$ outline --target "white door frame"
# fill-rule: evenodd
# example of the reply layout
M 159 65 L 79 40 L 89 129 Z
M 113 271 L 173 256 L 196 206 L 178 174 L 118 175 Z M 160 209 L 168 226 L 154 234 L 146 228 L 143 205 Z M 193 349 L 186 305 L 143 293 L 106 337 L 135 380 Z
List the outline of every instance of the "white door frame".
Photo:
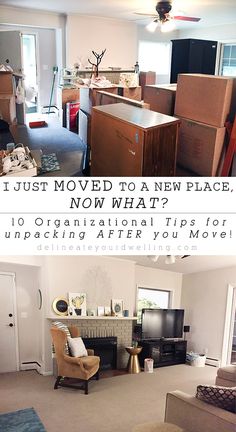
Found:
M 19 365 L 19 344 L 18 329 L 18 325 L 17 306 L 16 288 L 15 277 L 16 277 L 15 273 L 11 272 L 8 272 L 0 271 L 0 277 L 1 275 L 5 276 L 9 276 L 12 277 L 13 293 L 13 310 L 14 314 L 15 334 L 15 342 L 16 362 L 16 370 L 18 371 L 20 370 Z
M 221 366 L 224 366 L 231 363 L 232 344 L 233 330 L 233 318 L 235 313 L 236 291 L 236 284 L 228 284 L 227 298 L 226 302 L 225 321 L 222 352 Z
M 33 35 L 35 38 L 35 47 L 36 65 L 36 82 L 38 87 L 37 104 L 37 113 L 39 113 L 40 101 L 40 57 L 39 50 L 38 33 L 35 31 L 27 31 L 22 28 L 21 32 L 23 36 L 24 35 Z M 22 63 L 24 67 L 23 49 L 22 47 Z

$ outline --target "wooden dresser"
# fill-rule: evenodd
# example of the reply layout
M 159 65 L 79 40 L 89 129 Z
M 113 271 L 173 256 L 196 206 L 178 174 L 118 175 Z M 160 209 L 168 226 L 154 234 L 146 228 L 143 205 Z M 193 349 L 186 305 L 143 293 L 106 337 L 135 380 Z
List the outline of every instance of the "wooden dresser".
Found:
M 121 103 L 92 108 L 91 148 L 91 176 L 175 176 L 177 146 L 178 128 L 180 121 L 173 117 Z

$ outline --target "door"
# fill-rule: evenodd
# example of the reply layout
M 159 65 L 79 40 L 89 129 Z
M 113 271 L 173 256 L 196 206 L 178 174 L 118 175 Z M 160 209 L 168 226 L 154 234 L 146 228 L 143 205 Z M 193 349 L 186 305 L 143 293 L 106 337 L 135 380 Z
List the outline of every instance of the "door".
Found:
M 0 31 L 0 63 L 5 65 L 9 64 L 14 71 L 18 73 L 22 73 L 23 69 L 22 62 L 22 36 L 20 31 Z
M 0 274 L 0 341 L 1 345 L 0 366 L 0 373 L 9 372 L 13 372 L 19 370 L 18 349 L 18 344 L 16 324 L 17 324 L 16 309 L 16 298 L 15 287 L 14 274 Z
M 230 364 L 235 364 L 236 366 L 236 287 L 233 288 L 232 305 L 231 315 L 230 332 L 229 343 L 228 362 Z

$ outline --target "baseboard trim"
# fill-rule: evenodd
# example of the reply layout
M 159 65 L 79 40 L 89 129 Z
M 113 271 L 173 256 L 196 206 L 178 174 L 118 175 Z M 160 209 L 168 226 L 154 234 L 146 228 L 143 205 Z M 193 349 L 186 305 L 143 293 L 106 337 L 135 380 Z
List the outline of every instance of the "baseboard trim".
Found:
M 46 376 L 53 376 L 53 372 L 51 371 L 44 372 L 46 371 L 42 372 L 41 371 L 41 375 Z
M 220 367 L 220 361 L 219 359 L 211 358 L 207 357 L 206 360 L 206 365 L 212 366 L 214 367 L 218 367 L 216 368 Z

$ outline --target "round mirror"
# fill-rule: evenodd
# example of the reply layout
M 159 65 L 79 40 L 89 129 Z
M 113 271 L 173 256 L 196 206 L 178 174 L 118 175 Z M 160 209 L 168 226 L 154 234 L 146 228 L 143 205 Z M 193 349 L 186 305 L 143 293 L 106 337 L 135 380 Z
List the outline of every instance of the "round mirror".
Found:
M 68 301 L 66 299 L 57 297 L 59 298 L 57 298 L 54 299 L 52 306 L 54 312 L 59 315 L 67 315 L 68 313 Z

